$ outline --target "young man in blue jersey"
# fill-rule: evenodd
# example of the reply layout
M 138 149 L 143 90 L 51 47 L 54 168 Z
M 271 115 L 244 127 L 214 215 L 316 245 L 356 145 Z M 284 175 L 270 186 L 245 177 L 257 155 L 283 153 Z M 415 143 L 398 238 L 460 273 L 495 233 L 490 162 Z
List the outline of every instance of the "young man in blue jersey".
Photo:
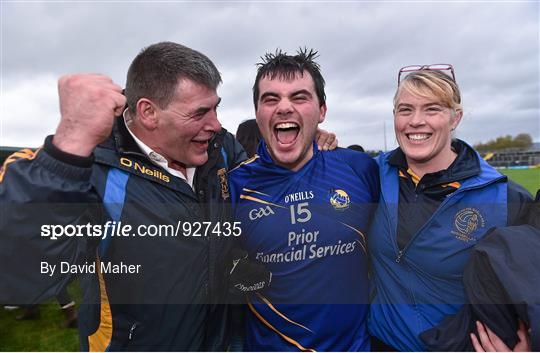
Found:
M 378 199 L 378 172 L 374 161 L 365 154 L 343 149 L 332 151 L 319 151 L 314 140 L 318 124 L 324 121 L 327 109 L 323 78 L 313 50 L 300 50 L 295 56 L 278 51 L 274 54 L 266 54 L 259 66 L 253 90 L 257 122 L 264 139 L 258 147 L 258 154 L 230 173 L 230 190 L 237 220 L 243 223 L 243 244 L 251 259 L 261 262 L 272 274 L 270 286 L 249 297 L 246 330 L 246 349 L 252 351 L 320 350 L 325 351 L 364 351 L 370 349 L 366 326 L 366 319 L 368 308 L 368 274 L 365 235 L 370 219 L 372 206 Z

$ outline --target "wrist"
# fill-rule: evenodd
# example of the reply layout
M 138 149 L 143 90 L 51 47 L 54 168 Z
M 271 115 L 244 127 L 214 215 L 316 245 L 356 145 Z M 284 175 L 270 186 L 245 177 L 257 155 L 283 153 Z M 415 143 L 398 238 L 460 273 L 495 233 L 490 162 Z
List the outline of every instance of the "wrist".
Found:
M 78 167 L 85 168 L 90 168 L 95 160 L 93 155 L 86 157 L 72 154 L 65 152 L 61 150 L 53 144 L 53 136 L 48 136 L 45 140 L 43 148 L 47 153 L 56 160 L 61 162 L 67 164 Z
M 87 136 L 80 136 L 74 131 L 70 129 L 63 128 L 62 126 L 59 126 L 52 140 L 52 144 L 58 149 L 63 152 L 77 156 L 84 157 L 89 157 L 97 145 L 98 144 L 88 140 Z

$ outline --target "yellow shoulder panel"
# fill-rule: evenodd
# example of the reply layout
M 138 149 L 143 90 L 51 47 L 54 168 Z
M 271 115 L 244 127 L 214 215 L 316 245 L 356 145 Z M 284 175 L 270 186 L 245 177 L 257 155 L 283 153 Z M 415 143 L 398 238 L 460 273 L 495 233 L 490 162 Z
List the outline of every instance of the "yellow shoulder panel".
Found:
M 24 149 L 20 151 L 14 153 L 9 156 L 4 162 L 1 168 L 0 169 L 0 182 L 2 182 L 4 177 L 5 172 L 9 164 L 10 164 L 20 159 L 25 159 L 30 160 L 35 159 L 38 153 L 41 149 L 41 147 L 34 152 L 29 149 Z

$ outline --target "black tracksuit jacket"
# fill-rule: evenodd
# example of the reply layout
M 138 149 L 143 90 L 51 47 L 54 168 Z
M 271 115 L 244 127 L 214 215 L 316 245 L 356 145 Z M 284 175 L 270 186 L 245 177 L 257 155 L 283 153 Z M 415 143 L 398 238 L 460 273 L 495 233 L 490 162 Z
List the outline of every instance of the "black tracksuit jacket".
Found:
M 42 236 L 43 225 L 102 225 L 109 221 L 133 226 L 132 234 L 139 225 L 196 225 L 202 222 L 232 222 L 226 175 L 227 170 L 246 158 L 242 149 L 231 134 L 223 130 L 210 142 L 208 163 L 196 169 L 194 190 L 185 182 L 153 164 L 140 150 L 126 128 L 123 119 L 118 118 L 109 139 L 96 148 L 92 157 L 82 158 L 67 154 L 55 148 L 49 136 L 43 148 L 34 153 L 28 150 L 15 154 L 7 160 L 0 174 L 0 303 L 37 303 L 54 296 L 77 275 L 72 273 L 59 274 L 61 263 L 97 266 L 96 272 L 79 275 L 84 299 L 78 316 L 82 350 L 168 350 L 185 351 L 226 349 L 229 312 L 226 304 L 227 281 L 224 257 L 237 238 L 216 233 L 200 236 L 183 236 L 183 229 L 175 236 L 110 236 L 104 240 L 98 237 L 62 237 L 55 240 Z M 138 273 L 99 273 L 100 263 L 141 265 Z M 58 265 L 55 274 L 41 273 L 42 263 Z

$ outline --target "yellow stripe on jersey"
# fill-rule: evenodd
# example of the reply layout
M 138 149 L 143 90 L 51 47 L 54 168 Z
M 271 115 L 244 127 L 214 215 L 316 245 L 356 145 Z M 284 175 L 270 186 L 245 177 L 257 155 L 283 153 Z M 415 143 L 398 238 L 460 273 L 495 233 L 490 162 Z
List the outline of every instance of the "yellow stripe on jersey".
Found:
M 248 159 L 243 162 L 242 162 L 237 166 L 230 170 L 229 172 L 231 172 L 244 165 L 249 164 L 253 162 L 260 157 L 256 154 L 254 156 Z
M 282 206 L 260 199 L 247 195 L 240 195 L 240 199 L 244 199 L 264 204 L 286 209 L 287 207 Z
M 41 147 L 34 152 L 29 149 L 24 149 L 20 151 L 14 153 L 9 156 L 8 157 L 4 162 L 4 163 L 0 169 L 0 182 L 2 182 L 8 165 L 20 159 L 33 160 L 41 149 Z
M 287 321 L 304 329 L 312 333 L 314 333 L 313 331 L 306 327 L 288 318 L 274 307 L 268 299 L 263 296 L 259 293 L 256 293 L 263 302 L 269 306 L 272 311 L 273 311 L 278 315 Z
M 280 336 L 283 339 L 287 342 L 293 345 L 303 352 L 316 352 L 314 349 L 308 348 L 303 347 L 302 345 L 295 340 L 289 337 L 282 333 L 273 326 L 260 315 L 255 309 L 252 304 L 248 301 L 247 304 L 249 308 L 258 319 L 265 325 Z
M 98 257 L 96 265 L 99 269 L 98 275 L 99 279 L 100 293 L 100 324 L 96 332 L 88 337 L 89 351 L 92 352 L 105 352 L 111 342 L 113 330 L 113 325 L 112 316 L 104 279 L 101 269 L 100 259 Z
M 259 194 L 265 196 L 269 196 L 270 198 L 270 195 L 254 190 L 249 189 L 245 188 L 241 189 L 246 192 Z
M 361 246 L 366 254 L 367 254 L 367 250 L 365 246 L 366 242 L 365 235 L 359 230 L 345 223 L 341 222 L 340 223 L 342 224 L 356 232 L 358 234 L 359 234 L 363 241 L 357 240 L 358 242 Z

